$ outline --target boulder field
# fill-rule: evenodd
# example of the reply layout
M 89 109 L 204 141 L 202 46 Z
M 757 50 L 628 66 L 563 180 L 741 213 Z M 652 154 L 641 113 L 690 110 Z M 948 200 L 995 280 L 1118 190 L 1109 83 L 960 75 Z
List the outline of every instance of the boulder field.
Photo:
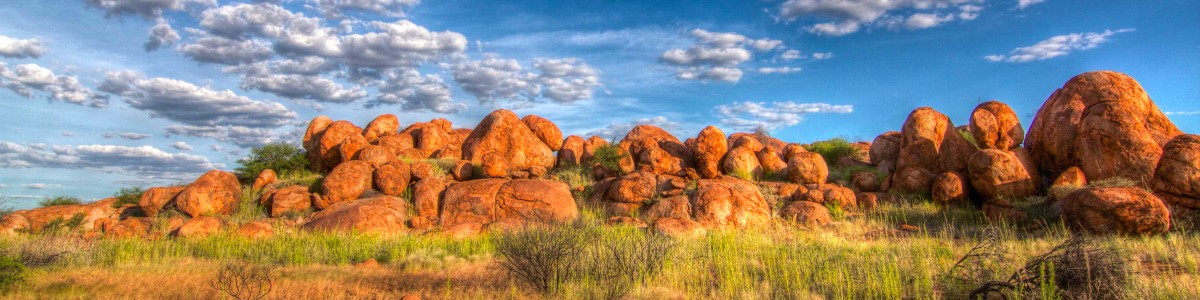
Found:
M 982 102 L 969 113 L 969 125 L 955 126 L 947 115 L 926 106 L 913 110 L 896 131 L 882 133 L 871 141 L 851 144 L 859 153 L 827 165 L 826 158 L 799 145 L 756 133 L 726 133 L 714 126 L 705 127 L 694 137 L 678 137 L 654 125 L 637 125 L 618 141 L 564 134 L 553 121 L 534 115 L 520 116 L 506 109 L 492 111 L 473 128 L 456 128 L 445 118 L 403 125 L 397 115 L 382 114 L 361 128 L 349 121 L 317 116 L 309 124 L 301 142 L 312 170 L 324 175 L 317 185 L 302 186 L 282 180 L 273 170 L 265 170 L 247 187 L 271 218 L 293 218 L 293 229 L 322 232 L 443 233 L 454 235 L 571 223 L 580 217 L 580 206 L 601 209 L 610 224 L 626 224 L 665 234 L 692 235 L 719 228 L 743 228 L 768 225 L 774 218 L 806 227 L 819 227 L 832 222 L 831 212 L 866 211 L 900 193 L 922 193 L 938 204 L 976 207 L 990 219 L 1022 220 L 1025 214 L 1013 203 L 1043 194 L 1071 229 L 1079 233 L 1140 235 L 1166 232 L 1175 219 L 1195 218 L 1200 207 L 1200 136 L 1182 133 L 1161 112 L 1137 82 L 1122 73 L 1101 71 L 1077 75 L 1049 96 L 1026 131 L 1013 109 L 1000 101 Z M 204 236 L 227 227 L 246 237 L 270 236 L 279 222 L 225 223 L 220 216 L 232 214 L 244 193 L 235 175 L 214 169 L 185 186 L 149 188 L 136 205 L 113 207 L 115 199 L 18 211 L 0 219 L 0 233 L 38 232 L 56 219 L 82 218 L 83 228 L 112 236 L 144 236 L 150 229 L 148 220 L 170 209 L 183 214 L 167 222 L 176 237 Z M 556 179 L 558 170 L 573 170 L 595 181 L 588 194 Z M 1123 178 L 1135 185 L 1091 187 L 1087 183 Z M 831 171 L 859 167 L 849 178 L 834 179 Z

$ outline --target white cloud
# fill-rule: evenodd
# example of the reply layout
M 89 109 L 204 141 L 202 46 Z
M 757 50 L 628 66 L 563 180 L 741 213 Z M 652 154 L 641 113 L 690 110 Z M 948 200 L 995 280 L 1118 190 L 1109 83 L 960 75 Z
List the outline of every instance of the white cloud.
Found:
M 172 148 L 183 151 L 188 151 L 193 150 L 192 146 L 191 146 L 186 143 L 181 141 L 178 141 L 170 145 Z
M 67 137 L 72 137 L 76 134 L 74 132 L 68 131 L 62 131 L 61 134 L 62 136 Z
M 354 10 L 373 12 L 382 15 L 396 17 L 403 17 L 405 9 L 411 8 L 419 4 L 421 0 L 312 0 L 317 6 L 319 11 L 323 14 L 330 17 L 337 18 L 342 17 L 345 11 Z
M 780 58 L 784 60 L 793 60 L 797 59 L 804 58 L 804 57 L 800 51 L 796 50 L 788 50 L 780 54 Z
M 1118 33 L 1132 32 L 1135 29 L 1121 29 L 1117 30 L 1106 30 L 1100 33 L 1089 32 L 1087 33 L 1075 33 L 1064 35 L 1055 36 L 1030 46 L 1017 48 L 1004 55 L 988 55 L 983 58 L 992 62 L 1012 62 L 1019 63 L 1043 60 L 1070 54 L 1072 51 L 1085 50 L 1095 48 L 1109 41 L 1109 38 Z
M 835 56 L 832 52 L 824 52 L 820 53 L 813 53 L 811 57 L 815 60 L 822 60 L 832 58 Z
M 39 57 L 45 53 L 45 49 L 39 40 L 35 39 L 18 39 L 0 35 L 0 56 L 8 58 L 35 58 Z
M 454 79 L 464 90 L 473 95 L 483 104 L 500 100 L 510 100 L 520 102 L 528 102 L 543 98 L 559 103 L 569 103 L 592 98 L 594 89 L 600 85 L 600 71 L 592 67 L 580 58 L 535 58 L 533 64 L 538 73 L 528 71 L 517 61 L 489 53 L 481 60 L 463 62 L 452 66 Z
M 735 102 L 730 104 L 720 105 L 715 108 L 715 112 L 721 120 L 722 124 L 730 126 L 740 131 L 749 131 L 761 128 L 770 130 L 797 125 L 804 120 L 805 115 L 816 113 L 853 113 L 853 105 L 834 105 L 823 103 L 799 103 L 791 101 L 766 103 L 762 102 L 748 102 Z
M 783 67 L 762 67 L 757 69 L 757 73 L 768 74 L 787 74 L 800 72 L 802 69 L 799 67 L 790 67 L 787 66 Z
M 236 94 L 229 90 L 220 91 L 194 85 L 184 81 L 166 78 L 155 78 L 145 79 L 135 73 L 127 72 L 108 72 L 100 90 L 124 97 L 125 102 L 133 108 L 149 112 L 152 117 L 167 119 L 189 125 L 204 126 L 217 126 L 276 127 L 289 124 L 298 114 L 278 103 L 253 100 Z
M 1045 1 L 1046 0 L 1018 0 L 1018 9 L 1024 9 L 1035 4 L 1041 3 Z
M 273 131 L 266 128 L 254 128 L 243 126 L 203 126 L 181 125 L 173 125 L 166 128 L 165 131 L 168 136 L 175 135 L 181 135 L 194 137 L 209 138 L 221 142 L 230 143 L 240 147 L 249 147 L 260 146 L 266 144 L 280 142 L 289 142 L 298 140 L 299 136 L 291 135 L 286 132 Z M 223 149 L 214 149 L 214 151 L 220 151 Z
M 143 45 L 144 51 L 154 51 L 159 49 L 162 47 L 171 45 L 180 40 L 180 35 L 163 19 L 158 19 L 156 25 L 150 28 L 148 32 L 149 37 L 147 42 Z
M 223 165 L 211 163 L 204 157 L 180 153 L 171 153 L 149 146 L 133 147 L 109 145 L 66 145 L 20 144 L 7 141 L 0 141 L 0 168 L 16 169 L 27 168 L 52 168 L 69 169 L 92 168 L 114 170 L 126 173 L 153 176 L 184 173 L 192 174 L 223 167 Z
M 441 113 L 456 113 L 466 108 L 465 104 L 452 101 L 450 88 L 446 85 L 441 77 L 437 75 L 423 75 L 415 70 L 405 69 L 392 72 L 386 75 L 387 77 L 379 87 L 379 95 L 365 105 L 369 107 L 375 107 L 392 104 L 400 104 L 403 110 L 417 111 L 426 110 Z
M 414 66 L 419 63 L 431 61 L 449 55 L 463 52 L 466 48 L 467 40 L 462 34 L 448 31 L 434 32 L 406 20 L 401 20 L 393 23 L 373 22 L 368 24 L 382 31 L 362 34 L 355 34 L 342 37 L 340 41 L 343 57 L 348 65 L 367 67 L 387 67 Z
M 50 100 L 63 101 L 80 105 L 87 104 L 92 107 L 101 108 L 106 107 L 108 103 L 106 98 L 97 94 L 90 89 L 81 85 L 76 76 L 57 75 L 52 71 L 35 64 L 22 64 L 10 69 L 4 63 L 0 62 L 0 85 L 26 98 L 32 98 L 35 91 L 42 91 L 47 93 Z
M 324 102 L 347 103 L 368 96 L 367 92 L 359 87 L 346 88 L 330 79 L 317 75 L 277 74 L 248 74 L 242 79 L 241 88 L 258 90 L 293 99 L 306 99 Z
M 697 80 L 731 82 L 739 82 L 742 72 L 737 66 L 752 59 L 753 55 L 751 49 L 761 52 L 783 47 L 782 41 L 769 39 L 751 39 L 741 34 L 725 32 L 711 32 L 700 29 L 693 29 L 690 33 L 697 43 L 687 49 L 671 49 L 663 52 L 659 58 L 659 62 L 676 67 L 676 78 L 686 80 Z
M 216 0 L 86 0 L 87 4 L 105 10 L 107 17 L 131 15 L 137 15 L 147 19 L 153 19 L 161 17 L 164 10 L 182 10 L 186 9 L 190 6 L 216 6 Z
M 856 32 L 867 27 L 880 27 L 914 29 L 930 28 L 955 19 L 970 20 L 974 19 L 982 8 L 979 4 L 985 0 L 788 0 L 779 5 L 779 16 L 785 20 L 792 21 L 799 19 L 816 22 L 803 28 L 807 31 L 819 35 L 840 36 Z M 953 13 L 956 9 L 960 12 L 957 16 Z M 904 26 L 894 26 L 900 23 Z
M 151 137 L 149 134 L 129 132 L 121 133 L 107 132 L 103 134 L 104 138 L 108 139 L 116 137 L 129 140 L 139 140 Z
M 1185 116 L 1196 115 L 1200 115 L 1200 111 L 1175 111 L 1173 112 L 1169 111 L 1164 113 L 1166 114 L 1164 115 L 1176 115 Z
M 26 184 L 22 184 L 22 187 L 26 189 L 44 189 L 59 188 L 63 186 L 59 184 L 37 183 L 30 183 Z
M 641 118 L 625 123 L 614 123 L 602 128 L 588 132 L 583 136 L 598 136 L 605 139 L 613 139 L 618 140 L 624 137 L 633 128 L 639 125 L 654 125 L 670 132 L 678 131 L 681 127 L 680 124 L 669 120 L 664 116 L 656 116 L 654 117 Z
M 275 54 L 270 45 L 267 41 L 247 39 L 243 40 L 217 36 L 194 30 L 188 32 L 199 37 L 179 46 L 177 50 L 187 57 L 199 62 L 233 65 L 263 61 L 271 58 Z
M 542 96 L 561 103 L 568 103 L 592 98 L 593 90 L 600 85 L 600 71 L 589 65 L 581 59 L 575 58 L 563 58 L 559 59 L 543 58 L 534 58 L 533 67 L 539 70 L 538 80 L 545 88 L 542 92 Z

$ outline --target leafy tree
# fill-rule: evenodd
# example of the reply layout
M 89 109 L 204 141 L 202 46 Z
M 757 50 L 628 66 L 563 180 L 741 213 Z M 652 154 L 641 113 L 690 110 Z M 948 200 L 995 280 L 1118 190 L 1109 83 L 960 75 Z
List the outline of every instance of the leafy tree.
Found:
M 260 172 L 266 169 L 271 169 L 280 174 L 303 170 L 308 168 L 309 164 L 304 151 L 296 145 L 285 143 L 274 143 L 252 148 L 250 156 L 237 160 L 237 162 L 242 165 L 234 170 L 240 181 L 247 182 L 254 180 Z
M 139 187 L 125 187 L 120 189 L 112 195 L 118 200 L 112 205 L 115 207 L 119 207 L 125 204 L 131 204 L 138 205 L 141 197 L 144 192 L 143 188 Z

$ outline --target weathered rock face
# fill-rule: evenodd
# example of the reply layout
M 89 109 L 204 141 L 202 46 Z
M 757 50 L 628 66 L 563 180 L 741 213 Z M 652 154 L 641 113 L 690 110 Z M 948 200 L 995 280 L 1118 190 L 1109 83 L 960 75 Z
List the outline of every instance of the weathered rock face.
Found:
M 268 185 L 275 182 L 277 178 L 276 172 L 270 169 L 263 169 L 257 176 L 252 185 L 252 190 L 261 190 Z
M 1162 146 L 1174 137 L 1182 133 L 1159 109 L 1135 80 L 1124 74 L 1108 71 L 1098 71 L 1081 74 L 1071 79 L 1047 99 L 1036 115 L 1026 137 L 1026 148 L 1042 174 L 1058 174 L 1072 166 L 1078 166 L 1090 181 L 1121 177 L 1147 182 L 1153 176 L 1153 172 L 1162 153 Z
M 692 237 L 702 235 L 706 232 L 703 225 L 693 220 L 686 218 L 661 218 L 652 223 L 652 228 L 656 233 L 668 236 L 677 237 Z
M 536 179 L 519 179 L 515 180 L 495 179 L 465 181 L 454 185 L 445 190 L 441 214 L 438 221 L 440 226 L 444 228 L 458 227 L 467 224 L 480 224 L 486 227 L 500 226 L 505 227 L 517 227 L 536 224 L 561 224 L 578 218 L 578 210 L 567 185 L 561 182 Z
M 181 238 L 198 238 L 212 235 L 221 231 L 224 224 L 221 220 L 210 216 L 198 216 L 187 220 L 177 229 L 173 232 L 173 236 Z
M 692 214 L 696 221 L 707 227 L 733 227 L 738 228 L 763 225 L 770 221 L 771 210 L 765 199 L 756 186 L 748 181 L 726 178 L 720 179 L 704 179 L 699 181 L 699 187 L 692 199 Z
M 786 174 L 788 166 L 788 163 L 780 157 L 776 151 L 769 147 L 764 147 L 764 149 L 756 153 L 756 155 L 764 171 L 764 172 L 772 174 Z
M 335 203 L 314 215 L 309 221 L 302 226 L 303 230 L 323 232 L 380 232 L 389 233 L 402 232 L 407 229 L 405 223 L 407 219 L 409 207 L 407 201 L 401 198 L 389 196 L 380 196 L 372 198 Z
M 254 239 L 258 239 L 270 237 L 274 234 L 273 228 L 271 224 L 265 220 L 258 220 L 241 225 L 235 232 L 239 236 Z
M 390 149 L 384 146 L 368 145 L 362 149 L 354 159 L 363 161 L 369 163 L 372 167 L 376 168 L 393 161 L 397 160 L 396 154 Z
M 1162 156 L 1158 163 L 1151 185 L 1154 190 L 1160 193 L 1166 193 L 1195 199 L 1200 198 L 1200 135 L 1184 134 L 1176 137 L 1167 143 L 1164 147 Z M 1200 210 L 1200 206 L 1183 205 L 1189 208 Z
M 426 122 L 420 122 L 412 124 L 400 132 L 403 134 L 407 134 L 411 136 L 413 140 L 415 148 L 422 150 L 422 153 L 428 155 L 450 144 L 455 144 L 456 139 L 451 128 L 451 123 L 447 120 L 439 118 Z
M 730 147 L 736 147 L 740 145 L 737 141 L 744 137 L 752 139 L 760 146 L 770 148 L 777 153 L 784 153 L 783 149 L 788 143 L 773 137 L 754 133 L 741 132 L 731 134 L 728 138 L 728 140 L 734 143 Z M 761 148 L 755 148 L 755 152 L 761 151 Z
M 642 220 L 651 223 L 662 218 L 682 218 L 691 219 L 691 208 L 690 199 L 685 195 L 676 195 L 667 197 L 645 207 L 639 216 Z
M 781 212 L 781 217 L 786 220 L 807 227 L 818 227 L 826 225 L 832 222 L 832 217 L 827 208 L 820 204 L 815 202 L 805 201 L 793 201 L 784 206 Z
M 617 178 L 607 190 L 608 200 L 623 203 L 640 205 L 655 196 L 657 192 L 657 179 L 653 173 L 645 172 L 634 172 L 618 178 Z
M 533 115 L 528 115 L 521 119 L 537 138 L 545 144 L 553 151 L 557 151 L 561 149 L 563 142 L 563 134 L 555 124 L 548 120 L 539 116 Z
M 408 134 L 397 134 L 391 135 L 383 136 L 371 141 L 371 144 L 381 146 L 387 148 L 392 151 L 392 153 L 398 154 L 406 150 L 413 149 L 414 147 L 414 142 L 412 136 Z
M 490 153 L 483 157 L 480 163 L 482 167 L 482 175 L 489 178 L 503 178 L 508 176 L 510 168 L 505 158 L 501 155 L 497 153 Z
M 584 151 L 584 146 L 585 142 L 582 137 L 575 135 L 570 135 L 562 142 L 562 146 L 557 153 L 557 167 L 574 166 L 582 164 L 582 158 Z
M 450 185 L 449 181 L 438 179 L 432 179 L 419 181 L 414 185 L 413 198 L 415 209 L 415 216 L 412 222 L 413 227 L 419 229 L 426 228 L 437 223 L 439 209 L 444 192 Z
M 702 178 L 709 179 L 717 178 L 722 175 L 721 168 L 721 161 L 728 150 L 727 140 L 723 131 L 714 126 L 708 126 L 701 130 L 695 141 L 695 145 L 693 149 L 697 171 Z
M 967 160 L 977 149 L 961 136 L 948 117 L 928 107 L 922 107 L 913 111 L 908 117 L 901 132 L 900 148 L 896 166 L 897 170 L 912 167 L 921 168 L 931 173 L 938 174 L 949 171 L 966 172 Z
M 636 165 L 651 165 L 650 170 L 658 174 L 667 174 L 676 175 L 685 169 L 692 168 L 694 164 L 694 155 L 691 150 L 675 137 L 661 128 L 651 125 L 637 125 L 620 142 L 619 147 L 624 148 L 636 159 Z
M 322 183 L 322 201 L 315 203 L 318 209 L 325 209 L 335 203 L 357 199 L 361 195 L 372 187 L 372 181 L 373 169 L 369 163 L 361 161 L 349 161 L 334 168 L 325 178 Z
M 399 121 L 396 115 L 390 114 L 384 114 L 378 116 L 368 124 L 362 133 L 363 136 L 366 140 L 371 141 L 375 140 L 380 137 L 391 135 L 397 135 L 399 128 Z
M 1076 232 L 1096 234 L 1111 234 L 1142 235 L 1164 233 L 1170 228 L 1170 216 L 1167 208 L 1159 198 L 1147 191 L 1137 187 L 1106 187 L 1104 188 L 1084 188 L 1068 194 L 1061 202 L 1062 215 L 1069 228 Z
M 869 157 L 872 164 L 878 165 L 885 161 L 890 161 L 894 162 L 899 158 L 900 149 L 901 133 L 896 131 L 889 131 L 877 136 L 873 141 L 869 150 Z
M 1053 183 L 1053 185 L 1057 186 L 1062 185 L 1068 185 L 1073 186 L 1082 187 L 1087 185 L 1087 181 L 1086 177 L 1081 170 L 1077 167 L 1070 167 L 1059 175 Z
M 311 194 L 306 186 L 292 186 L 274 191 L 269 195 L 268 202 L 269 212 L 271 217 L 280 217 L 286 214 L 296 212 L 303 212 L 309 209 L 312 205 Z
M 319 136 L 327 127 L 333 123 L 333 120 L 326 116 L 321 115 L 311 120 L 307 128 L 304 136 L 302 140 L 302 146 L 306 152 L 306 156 L 310 162 L 314 162 L 319 161 Z M 311 166 L 315 169 L 316 169 L 316 166 Z
M 661 148 L 657 147 L 648 147 L 639 151 L 636 161 L 636 165 L 646 169 L 648 171 L 657 174 L 678 174 L 682 172 L 680 159 L 671 155 Z
M 763 175 L 763 170 L 752 147 L 748 146 L 735 147 L 728 152 L 722 162 L 722 169 L 727 174 L 743 174 L 751 176 L 754 178 L 759 178 Z
M 82 217 L 80 225 L 77 229 L 86 230 L 93 229 L 97 220 L 115 217 L 118 213 L 117 209 L 112 207 L 117 198 L 108 198 L 93 203 L 70 205 L 61 205 L 16 211 L 0 219 L 0 233 L 10 233 L 16 230 L 29 230 L 33 232 L 39 232 L 44 229 L 47 224 L 57 220 L 70 220 L 78 215 Z
M 967 204 L 969 193 L 965 177 L 956 172 L 947 172 L 938 175 L 933 180 L 931 188 L 931 199 L 938 203 L 948 205 L 954 205 Z
M 182 212 L 194 217 L 209 214 L 230 214 L 236 205 L 241 194 L 241 187 L 235 175 L 231 173 L 218 170 L 212 170 L 202 175 L 190 184 L 175 197 L 175 205 Z
M 856 189 L 863 192 L 876 192 L 880 191 L 880 180 L 878 175 L 873 172 L 863 171 L 865 172 L 857 172 L 851 175 L 851 185 Z
M 988 149 L 977 152 L 970 158 L 968 174 L 972 188 L 981 195 L 988 198 L 1021 198 L 1038 194 L 1040 186 L 1040 176 L 1033 169 L 1032 163 L 1023 163 L 1020 156 L 1024 155 L 1022 148 L 1014 152 L 995 149 Z
M 394 196 L 400 196 L 407 188 L 411 179 L 411 174 L 410 165 L 400 161 L 394 161 L 383 165 L 376 169 L 373 174 L 373 183 L 377 189 L 387 195 Z
M 454 165 L 449 172 L 451 176 L 455 180 L 460 181 L 464 181 L 471 180 L 474 176 L 474 165 L 469 162 L 471 161 L 462 160 L 458 160 Z
M 580 162 L 582 165 L 589 166 L 594 163 L 594 157 L 596 149 L 610 144 L 608 143 L 609 142 L 598 136 L 592 136 L 585 140 L 583 153 L 580 158 Z
M 347 121 L 336 121 L 319 131 L 313 136 L 314 140 L 313 147 L 310 157 L 311 167 L 318 171 L 324 172 L 332 169 L 343 161 L 343 157 L 352 158 L 356 151 L 366 146 L 365 139 L 361 135 L 362 129 Z M 352 153 L 341 153 L 342 144 L 348 144 L 344 148 Z
M 982 149 L 993 149 L 1008 150 L 1020 146 L 1024 139 L 1024 130 L 1016 114 L 1008 105 L 998 101 L 992 100 L 978 105 L 972 113 L 969 125 L 970 131 L 978 146 Z
M 366 139 L 358 135 L 352 135 L 336 147 L 338 153 L 340 158 L 339 162 L 347 162 L 359 158 L 362 150 L 371 145 L 369 143 Z
M 144 191 L 139 201 L 139 205 L 148 217 L 155 217 L 168 204 L 186 187 L 180 186 L 178 187 L 153 187 Z
M 829 171 L 825 161 L 820 154 L 813 152 L 804 152 L 793 155 L 789 160 L 787 170 L 789 181 L 800 184 L 821 184 L 825 183 L 829 175 Z
M 911 192 L 924 194 L 930 192 L 933 179 L 935 175 L 923 168 L 917 167 L 907 167 L 897 170 L 889 179 L 890 185 L 888 190 L 894 190 L 904 192 Z
M 526 169 L 533 166 L 540 166 L 548 169 L 553 167 L 555 160 L 552 150 L 512 112 L 507 110 L 496 110 L 483 119 L 467 139 L 462 147 L 463 159 L 479 164 L 484 162 L 484 158 L 490 154 L 500 155 L 511 169 Z

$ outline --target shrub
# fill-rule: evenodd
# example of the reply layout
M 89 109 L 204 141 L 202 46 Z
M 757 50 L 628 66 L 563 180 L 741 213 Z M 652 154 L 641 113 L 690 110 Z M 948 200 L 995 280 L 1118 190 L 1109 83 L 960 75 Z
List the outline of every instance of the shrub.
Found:
M 886 176 L 886 175 L 875 168 L 870 166 L 862 166 L 858 165 L 850 166 L 844 166 L 833 164 L 835 165 L 829 165 L 829 170 L 828 181 L 840 183 L 844 186 L 851 186 L 851 181 L 854 174 L 861 172 L 870 172 L 875 175 L 878 182 L 883 182 Z
M 758 179 L 753 176 L 753 174 L 750 170 L 742 169 L 734 169 L 729 175 L 742 180 L 751 181 L 755 181 Z
M 212 288 L 222 292 L 236 299 L 263 299 L 269 294 L 273 286 L 273 281 L 270 274 L 271 270 L 267 267 L 263 266 L 254 266 L 247 263 L 231 263 L 226 265 L 219 271 L 217 275 L 208 285 Z
M 64 205 L 75 205 L 83 203 L 79 198 L 71 196 L 57 196 L 53 197 L 47 197 L 38 203 L 42 207 L 46 207 Z
M 139 187 L 126 187 L 120 189 L 112 195 L 118 200 L 113 204 L 113 208 L 118 208 L 123 205 L 128 204 L 138 205 L 141 197 L 144 192 L 143 188 Z
M 496 252 L 500 259 L 499 264 L 511 275 L 537 289 L 545 293 L 557 292 L 569 278 L 574 275 L 586 257 L 587 241 L 594 239 L 586 235 L 588 231 L 569 228 L 534 228 L 500 235 L 496 240 Z
M 958 130 L 958 133 L 968 142 L 977 149 L 981 149 L 980 148 L 977 141 L 969 130 Z
M 60 217 L 47 222 L 43 227 L 41 231 L 52 235 L 56 235 L 68 232 L 72 232 L 79 228 L 84 222 L 86 217 L 86 213 L 77 213 L 69 218 L 64 218 Z
M 0 256 L 0 292 L 6 292 L 12 290 L 12 288 L 25 281 L 26 277 L 28 276 L 27 268 L 18 261 L 8 256 Z
M 972 299 L 989 299 L 995 296 L 1005 298 L 1009 295 L 1019 296 L 1016 298 L 1075 299 L 1123 298 L 1124 289 L 1132 274 L 1127 255 L 1093 237 L 1080 235 L 1073 237 L 1047 252 L 1032 258 L 1021 268 L 1012 274 L 1007 281 L 990 281 L 983 284 L 968 296 Z
M 625 153 L 618 146 L 611 144 L 598 147 L 594 152 L 593 160 L 598 163 L 603 167 L 608 170 L 619 174 L 623 174 L 620 167 L 620 162 L 629 155 Z
M 306 157 L 304 151 L 297 146 L 289 143 L 274 143 L 252 148 L 250 155 L 237 161 L 241 166 L 235 169 L 235 173 L 240 181 L 247 183 L 254 180 L 260 172 L 266 169 L 272 169 L 278 174 L 282 174 L 306 170 L 309 166 L 309 162 Z
M 604 299 L 618 299 L 624 296 L 637 284 L 646 285 L 648 281 L 661 272 L 675 246 L 676 242 L 667 236 L 646 234 L 645 231 L 618 236 L 616 241 L 601 243 L 596 240 L 591 241 L 592 254 L 587 257 L 592 258 L 590 265 L 586 269 L 594 271 L 596 282 L 605 282 Z
M 851 142 L 847 139 L 843 137 L 839 137 L 827 140 L 815 142 L 804 146 L 806 150 L 820 154 L 825 160 L 828 165 L 833 166 L 840 158 L 853 156 L 858 154 L 859 150 L 851 145 Z

